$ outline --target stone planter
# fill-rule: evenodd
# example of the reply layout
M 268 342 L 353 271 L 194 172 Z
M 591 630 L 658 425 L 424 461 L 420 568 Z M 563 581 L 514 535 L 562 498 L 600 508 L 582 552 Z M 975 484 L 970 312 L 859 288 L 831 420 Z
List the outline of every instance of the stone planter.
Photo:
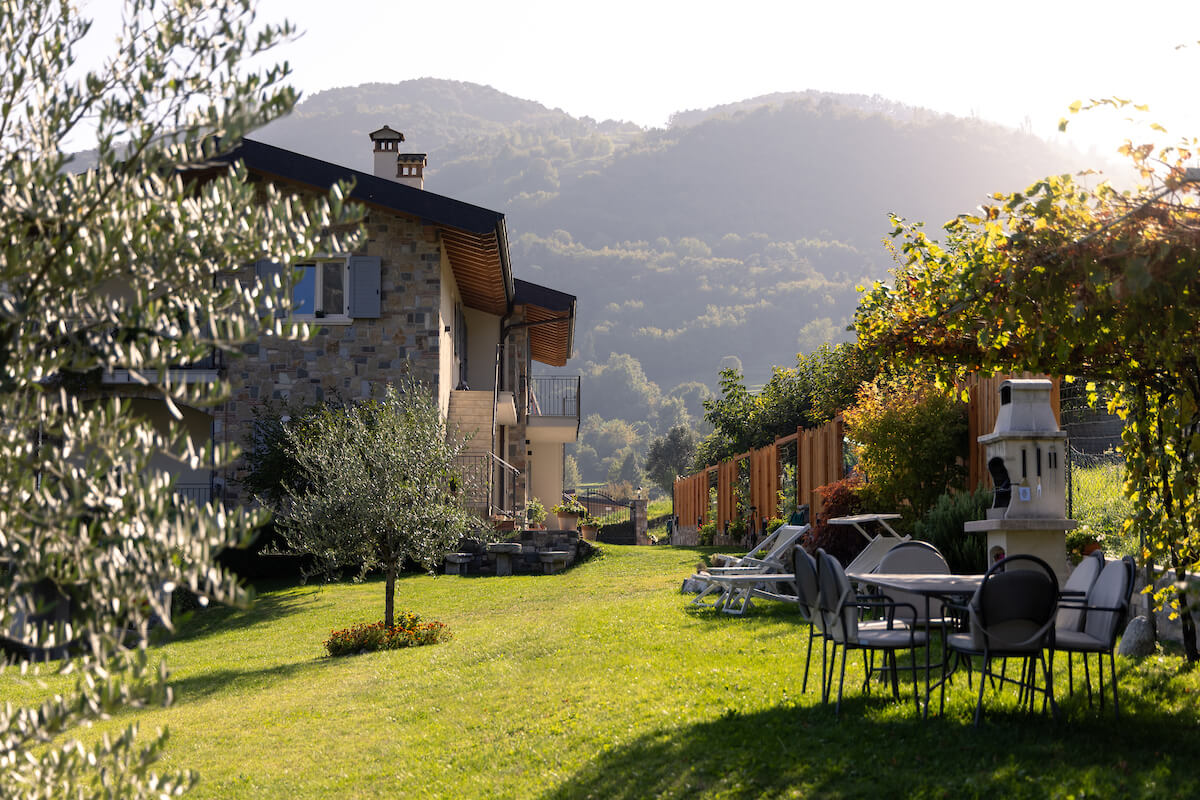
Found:
M 578 525 L 579 515 L 574 513 L 562 514 L 556 514 L 558 529 L 566 531 L 578 531 Z
M 580 532 L 584 540 L 589 541 L 596 541 L 599 529 L 599 526 L 594 524 L 584 524 L 580 526 Z

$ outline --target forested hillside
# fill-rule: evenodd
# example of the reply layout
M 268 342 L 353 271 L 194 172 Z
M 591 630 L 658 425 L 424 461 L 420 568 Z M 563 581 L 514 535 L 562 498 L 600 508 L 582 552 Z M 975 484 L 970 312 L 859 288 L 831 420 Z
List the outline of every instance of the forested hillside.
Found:
M 373 84 L 321 92 L 301 102 L 294 113 L 259 134 L 266 141 L 369 172 L 371 163 L 368 132 L 386 124 L 403 131 L 412 150 L 429 154 L 425 188 L 507 213 L 515 275 L 579 295 L 577 353 L 568 370 L 585 374 L 584 413 L 599 415 L 585 426 L 585 441 L 611 419 L 627 420 L 633 428 L 581 457 L 585 479 L 599 480 L 636 454 L 672 419 L 697 423 L 699 382 L 715 387 L 721 363 L 741 363 L 749 385 L 766 383 L 773 365 L 794 365 L 795 354 L 841 338 L 857 299 L 856 286 L 885 276 L 892 260 L 884 245 L 891 213 L 928 222 L 932 232 L 954 214 L 972 211 L 992 191 L 1019 189 L 1043 175 L 1082 169 L 1081 155 L 1008 128 L 907 107 L 882 98 L 809 92 L 771 95 L 713 109 L 680 111 L 667 128 L 644 130 L 628 123 L 582 119 L 475 84 L 424 79 L 396 84 Z M 671 395 L 692 397 L 691 403 L 674 402 Z M 627 381 L 632 364 L 642 377 Z M 620 392 L 605 387 L 626 379 Z

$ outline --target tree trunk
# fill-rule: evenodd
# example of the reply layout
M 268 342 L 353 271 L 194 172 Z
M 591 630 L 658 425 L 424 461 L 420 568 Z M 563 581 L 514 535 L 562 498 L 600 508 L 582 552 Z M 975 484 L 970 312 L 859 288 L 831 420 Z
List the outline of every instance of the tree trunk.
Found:
M 397 570 L 394 563 L 389 563 L 386 569 L 385 596 L 385 626 L 390 629 L 394 626 L 394 590 Z
M 1195 663 L 1200 660 L 1200 653 L 1197 648 L 1197 639 L 1195 623 L 1191 613 L 1187 589 L 1178 589 L 1178 601 L 1180 608 L 1180 616 L 1183 644 L 1185 655 L 1189 664 Z M 1187 573 L 1181 558 L 1176 557 L 1175 572 L 1176 581 L 1179 586 L 1186 586 Z

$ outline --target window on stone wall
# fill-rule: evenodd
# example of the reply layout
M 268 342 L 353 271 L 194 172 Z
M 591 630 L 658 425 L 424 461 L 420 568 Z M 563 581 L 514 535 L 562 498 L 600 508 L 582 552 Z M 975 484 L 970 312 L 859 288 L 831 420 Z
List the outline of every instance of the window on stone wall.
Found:
M 381 278 L 381 259 L 377 256 L 322 256 L 298 262 L 290 268 L 269 260 L 259 260 L 254 266 L 256 278 L 268 286 L 279 287 L 290 294 L 292 301 L 291 316 L 299 321 L 320 320 L 324 323 L 348 324 L 354 319 L 380 318 L 382 305 Z M 283 316 L 283 310 L 276 310 L 276 316 Z
M 292 290 L 293 316 L 300 318 L 349 318 L 349 312 L 347 287 L 349 280 L 347 258 L 338 258 L 295 264 Z

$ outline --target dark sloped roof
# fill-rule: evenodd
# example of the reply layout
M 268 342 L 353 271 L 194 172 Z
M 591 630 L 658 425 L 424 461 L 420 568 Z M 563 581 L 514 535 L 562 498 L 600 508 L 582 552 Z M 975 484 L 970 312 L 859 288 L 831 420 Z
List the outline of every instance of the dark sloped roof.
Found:
M 576 296 L 534 283 L 520 279 L 514 278 L 514 302 L 524 304 L 534 304 L 553 311 L 573 311 L 577 300 Z
M 351 199 L 440 225 L 447 253 L 466 306 L 498 314 L 506 313 L 514 294 L 505 219 L 502 213 L 260 142 L 245 138 L 240 145 L 217 160 L 226 163 L 242 160 L 250 171 L 274 180 L 296 183 L 325 191 L 339 181 L 354 180 Z
M 219 159 L 228 162 L 241 159 L 251 170 L 302 183 L 324 190 L 341 180 L 354 180 L 355 184 L 350 196 L 355 199 L 480 235 L 495 232 L 504 218 L 504 214 L 428 191 L 324 161 L 246 138 L 237 148 Z

